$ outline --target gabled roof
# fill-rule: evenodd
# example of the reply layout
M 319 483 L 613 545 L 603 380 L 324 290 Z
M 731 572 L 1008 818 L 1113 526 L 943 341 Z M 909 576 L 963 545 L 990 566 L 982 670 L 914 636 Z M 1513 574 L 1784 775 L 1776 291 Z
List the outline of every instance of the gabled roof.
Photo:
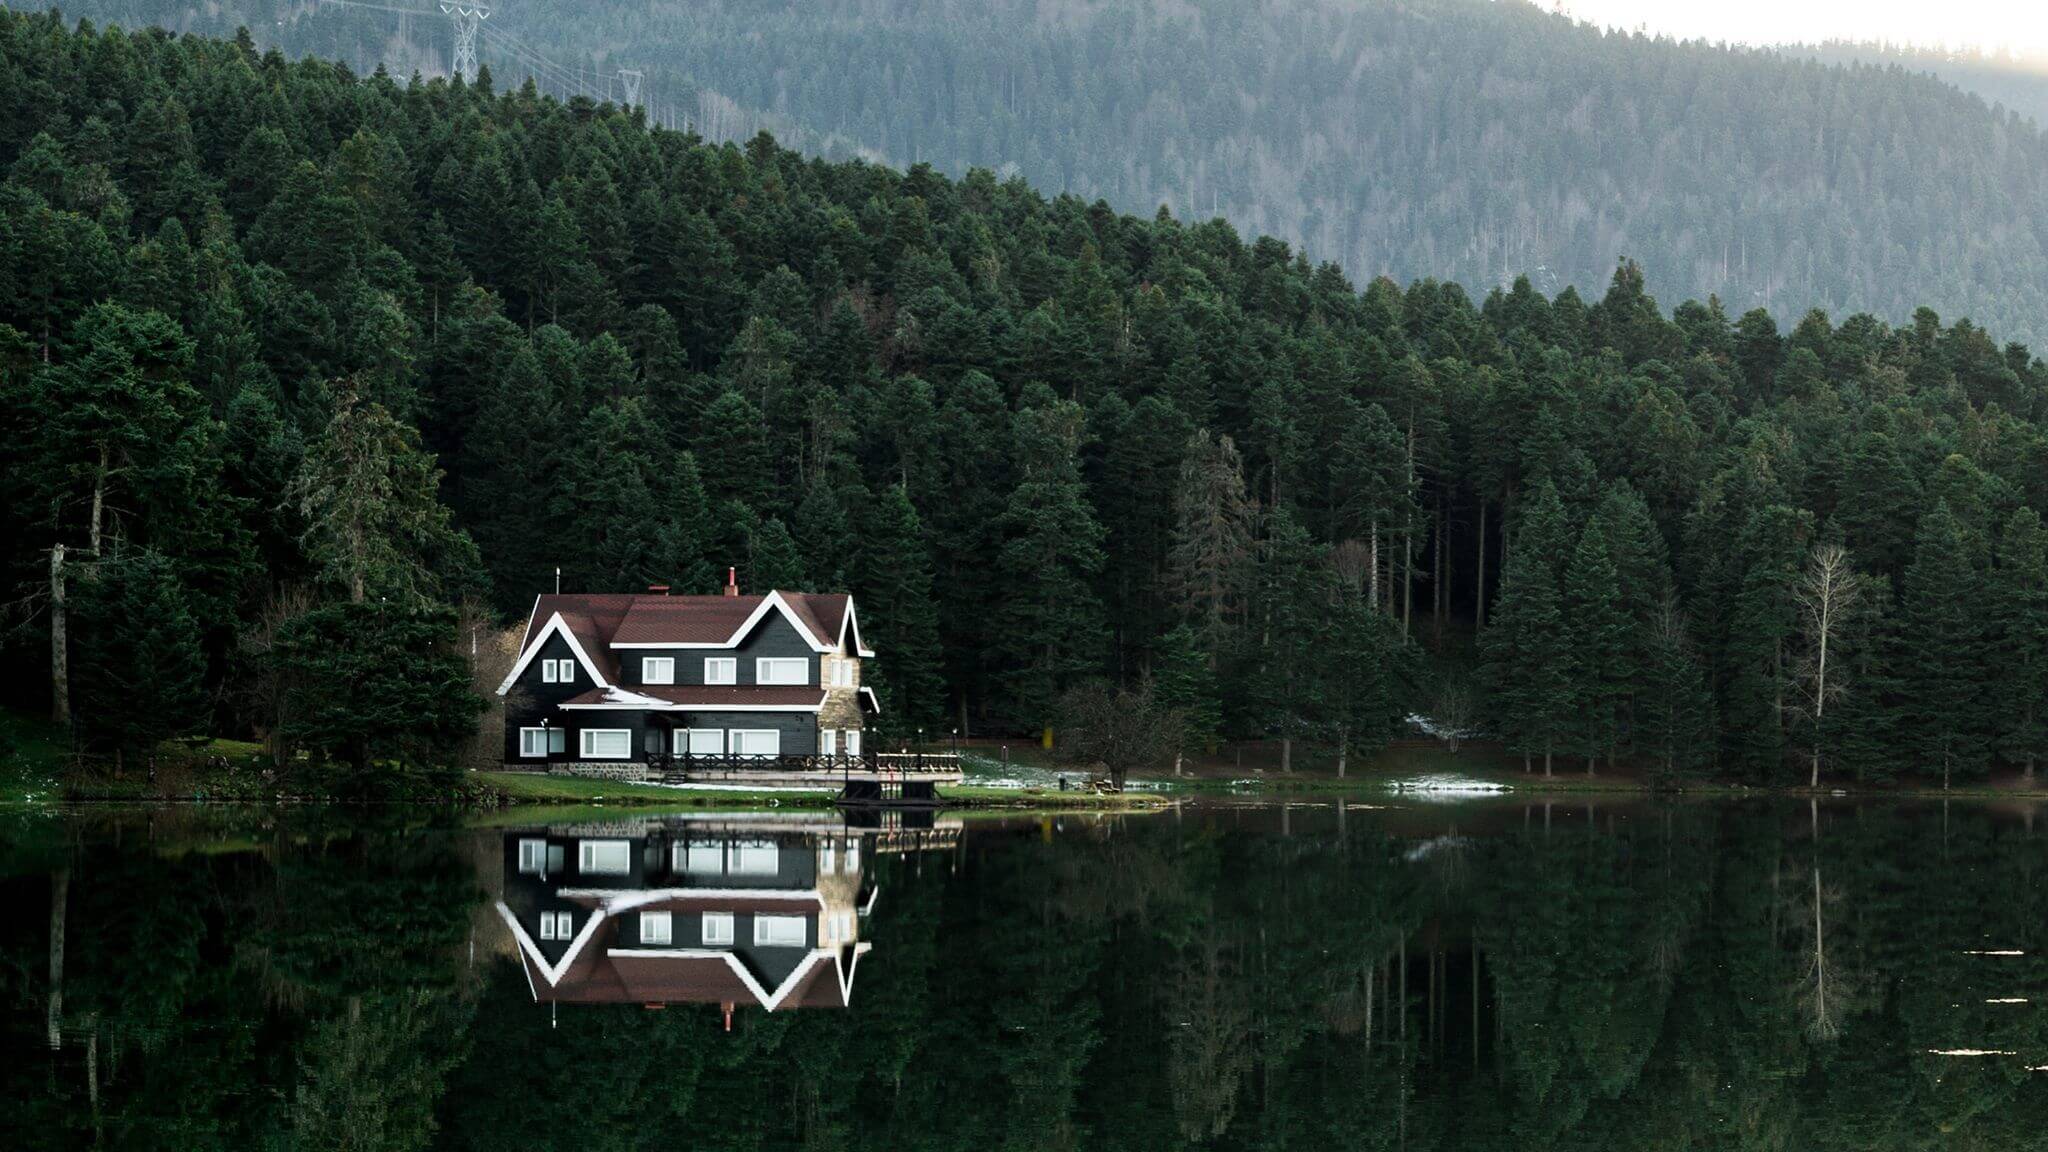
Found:
M 564 635 L 593 682 L 600 687 L 616 684 L 619 678 L 614 649 L 676 648 L 737 649 L 770 612 L 781 613 L 815 652 L 828 653 L 846 647 L 863 658 L 875 655 L 862 642 L 851 596 L 843 593 L 807 593 L 775 591 L 755 596 L 678 596 L 622 594 L 551 594 L 537 597 L 520 644 L 520 657 L 498 691 L 506 694 L 549 635 Z
M 775 906 L 774 896 L 764 892 L 710 894 L 711 890 L 668 890 L 609 894 L 598 905 L 561 959 L 550 964 L 507 905 L 501 902 L 495 907 L 513 934 L 521 962 L 536 1000 L 587 1003 L 754 1003 L 771 1012 L 784 1007 L 844 1007 L 849 1001 L 858 958 L 872 947 L 866 941 L 841 948 L 812 948 L 780 984 L 770 989 L 736 952 L 728 949 L 625 949 L 608 947 L 601 939 L 614 935 L 607 922 L 628 909 L 765 911 Z

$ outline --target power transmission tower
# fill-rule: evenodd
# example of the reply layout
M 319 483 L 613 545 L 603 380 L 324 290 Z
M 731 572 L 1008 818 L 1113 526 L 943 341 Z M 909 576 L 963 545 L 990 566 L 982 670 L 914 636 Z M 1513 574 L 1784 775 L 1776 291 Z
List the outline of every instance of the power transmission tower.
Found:
M 643 72 L 637 69 L 620 69 L 617 74 L 623 85 L 625 106 L 629 108 L 638 106 Z
M 476 0 L 445 0 L 440 5 L 441 12 L 450 16 L 454 27 L 454 45 L 450 71 L 468 84 L 477 80 L 479 70 L 476 52 L 476 43 L 481 22 L 490 16 L 490 4 Z

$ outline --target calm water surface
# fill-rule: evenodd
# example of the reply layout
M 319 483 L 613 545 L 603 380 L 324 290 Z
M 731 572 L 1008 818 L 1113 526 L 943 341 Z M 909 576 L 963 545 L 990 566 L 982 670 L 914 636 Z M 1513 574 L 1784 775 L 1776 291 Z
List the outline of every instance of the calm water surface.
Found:
M 656 819 L 616 813 L 576 824 L 424 827 L 284 811 L 167 810 L 0 818 L 0 983 L 7 1023 L 0 1053 L 8 1147 L 224 1148 L 1445 1149 L 2011 1149 L 2048 1147 L 2048 834 L 2026 809 L 1954 805 L 1488 803 L 1479 806 L 1202 808 L 1122 819 L 939 819 L 878 829 L 788 813 Z

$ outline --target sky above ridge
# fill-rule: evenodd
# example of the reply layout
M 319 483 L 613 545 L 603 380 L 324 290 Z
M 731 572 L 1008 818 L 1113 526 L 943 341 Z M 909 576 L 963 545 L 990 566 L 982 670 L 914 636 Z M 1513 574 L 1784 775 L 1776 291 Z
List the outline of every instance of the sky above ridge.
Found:
M 1763 45 L 1846 40 L 1909 43 L 1924 46 L 1969 47 L 2035 57 L 2048 65 L 2048 0 L 1562 0 L 1563 9 L 1577 18 L 1610 27 L 1690 38 Z

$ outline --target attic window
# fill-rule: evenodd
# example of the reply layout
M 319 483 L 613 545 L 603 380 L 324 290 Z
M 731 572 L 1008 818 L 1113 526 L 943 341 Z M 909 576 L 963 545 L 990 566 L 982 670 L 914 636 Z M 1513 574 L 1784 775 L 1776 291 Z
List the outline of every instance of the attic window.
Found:
M 573 683 L 575 678 L 575 667 L 573 659 L 542 659 L 542 679 L 544 683 Z
M 569 912 L 542 912 L 540 919 L 540 939 L 544 941 L 565 941 L 573 939 L 573 914 Z

